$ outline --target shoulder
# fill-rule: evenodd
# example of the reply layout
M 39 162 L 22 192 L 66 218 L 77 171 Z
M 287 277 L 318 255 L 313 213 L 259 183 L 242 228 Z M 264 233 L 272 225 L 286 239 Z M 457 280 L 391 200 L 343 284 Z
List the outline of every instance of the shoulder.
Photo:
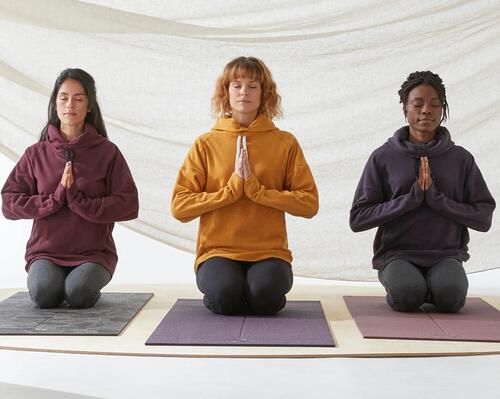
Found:
M 204 145 L 208 142 L 214 140 L 218 132 L 210 131 L 202 134 L 197 137 L 194 142 L 194 145 Z
M 101 148 L 107 151 L 115 153 L 120 153 L 119 147 L 109 139 L 104 139 L 100 144 Z
M 210 131 L 202 134 L 197 137 L 194 141 L 191 147 L 191 151 L 194 150 L 201 151 L 205 151 L 205 148 L 210 145 L 210 143 L 214 141 L 216 139 L 217 133 L 217 132 Z
M 276 129 L 277 130 L 272 133 L 275 134 L 276 134 L 279 139 L 284 142 L 287 142 L 295 144 L 296 142 L 298 145 L 298 141 L 294 134 L 290 132 L 284 130 Z
M 273 139 L 277 141 L 282 145 L 292 150 L 295 148 L 300 148 L 300 145 L 295 135 L 289 131 L 281 130 L 277 128 L 278 129 L 271 131 L 273 132 L 267 133 L 272 135 Z
M 451 149 L 452 153 L 456 154 L 465 160 L 470 162 L 474 162 L 474 158 L 473 154 L 463 147 L 455 144 Z
M 48 142 L 46 141 L 42 141 L 31 145 L 27 147 L 24 153 L 24 157 L 28 158 L 30 160 L 34 160 L 38 157 L 40 153 L 46 152 L 48 149 Z
M 388 142 L 385 142 L 384 144 L 374 150 L 371 154 L 369 158 L 369 161 L 374 161 L 376 162 L 381 160 L 386 154 L 392 150 L 392 149 Z

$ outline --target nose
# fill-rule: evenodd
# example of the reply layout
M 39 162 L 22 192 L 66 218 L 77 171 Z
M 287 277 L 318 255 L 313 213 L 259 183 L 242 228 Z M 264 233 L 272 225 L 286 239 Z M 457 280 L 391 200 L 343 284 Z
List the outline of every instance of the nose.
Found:
M 422 113 L 429 114 L 427 113 L 431 113 L 431 107 L 430 103 L 425 102 L 422 108 Z
M 74 101 L 71 97 L 69 100 L 68 98 L 67 104 L 67 108 L 74 108 Z
M 248 91 L 246 87 L 244 86 L 242 86 L 240 92 L 240 93 L 242 96 L 246 96 L 248 93 Z

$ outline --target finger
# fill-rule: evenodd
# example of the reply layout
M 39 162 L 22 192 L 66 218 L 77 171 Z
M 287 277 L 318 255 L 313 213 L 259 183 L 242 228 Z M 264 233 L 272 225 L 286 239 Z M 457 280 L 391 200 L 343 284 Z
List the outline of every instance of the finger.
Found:
M 236 146 L 236 154 L 240 154 L 241 144 L 241 136 L 238 136 Z
M 241 136 L 238 136 L 236 142 L 236 147 L 235 164 L 235 168 L 237 167 L 237 163 L 240 157 L 240 148 Z

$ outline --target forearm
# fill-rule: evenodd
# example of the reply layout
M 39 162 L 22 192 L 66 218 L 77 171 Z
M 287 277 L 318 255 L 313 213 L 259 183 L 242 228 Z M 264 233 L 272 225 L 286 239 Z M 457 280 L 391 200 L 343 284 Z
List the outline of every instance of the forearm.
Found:
M 84 195 L 77 187 L 75 182 L 67 191 L 68 206 L 72 211 L 88 221 L 94 223 L 111 223 L 121 221 L 131 220 L 137 218 L 139 209 L 138 195 L 135 188 L 129 191 L 116 192 L 111 195 L 97 198 L 91 198 Z
M 441 215 L 475 230 L 487 232 L 491 226 L 493 210 L 495 209 L 495 201 L 491 198 L 484 198 L 473 203 L 459 203 L 447 197 L 442 193 L 438 191 L 434 184 L 426 191 L 425 201 L 428 206 Z
M 59 211 L 64 204 L 65 200 L 65 189 L 60 183 L 54 193 L 47 195 L 30 195 L 23 193 L 18 193 L 11 191 L 6 187 L 2 192 L 2 211 L 5 217 L 12 220 L 25 219 L 35 219 L 49 216 Z
M 262 205 L 274 208 L 293 215 L 309 218 L 313 217 L 318 212 L 319 204 L 316 186 L 312 184 L 308 187 L 301 190 L 285 191 L 281 191 L 274 189 L 268 189 L 264 186 L 260 184 L 254 174 L 244 181 L 244 191 L 246 196 L 253 201 Z
M 350 212 L 350 227 L 354 232 L 358 232 L 370 229 L 392 221 L 413 210 L 420 206 L 423 202 L 424 194 L 416 182 L 415 182 L 409 193 L 405 194 L 386 202 L 378 202 L 380 196 L 368 191 L 357 194 Z
M 195 192 L 178 182 L 174 190 L 172 198 L 171 208 L 172 216 L 182 222 L 187 222 L 196 218 L 204 214 L 232 204 L 241 198 L 243 191 L 243 180 L 233 173 L 225 186 L 215 192 Z

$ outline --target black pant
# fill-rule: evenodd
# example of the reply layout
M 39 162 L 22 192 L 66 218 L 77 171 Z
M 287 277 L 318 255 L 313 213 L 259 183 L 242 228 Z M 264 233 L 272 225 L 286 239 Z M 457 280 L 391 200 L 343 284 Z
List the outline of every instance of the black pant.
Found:
M 291 289 L 293 282 L 293 277 L 291 265 L 282 259 L 270 258 L 254 262 L 236 261 L 221 257 L 213 257 L 200 264 L 196 276 L 197 287 L 204 293 L 204 303 L 206 307 L 215 313 L 227 315 L 244 314 L 254 314 L 265 315 L 274 314 L 284 308 L 286 301 L 285 294 Z
M 387 303 L 396 311 L 410 312 L 415 311 L 426 302 L 434 304 L 441 312 L 457 312 L 464 306 L 468 288 L 468 280 L 461 262 L 455 259 L 447 258 L 431 267 L 420 267 L 403 259 L 399 259 L 389 262 L 378 274 L 379 279 L 386 289 L 387 295 Z

